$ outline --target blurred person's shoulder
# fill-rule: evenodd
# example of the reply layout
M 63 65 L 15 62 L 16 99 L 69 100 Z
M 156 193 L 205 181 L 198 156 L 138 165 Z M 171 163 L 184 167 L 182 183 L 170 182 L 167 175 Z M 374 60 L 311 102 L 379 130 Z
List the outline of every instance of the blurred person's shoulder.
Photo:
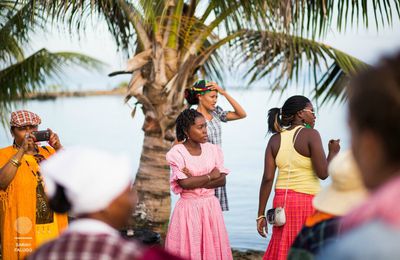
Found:
M 325 260 L 338 260 L 342 259 L 365 260 L 385 259 L 389 260 L 400 259 L 400 229 L 394 228 L 390 225 L 378 220 L 374 220 L 366 223 L 340 236 L 336 242 L 329 244 L 326 248 L 322 249 L 316 259 Z

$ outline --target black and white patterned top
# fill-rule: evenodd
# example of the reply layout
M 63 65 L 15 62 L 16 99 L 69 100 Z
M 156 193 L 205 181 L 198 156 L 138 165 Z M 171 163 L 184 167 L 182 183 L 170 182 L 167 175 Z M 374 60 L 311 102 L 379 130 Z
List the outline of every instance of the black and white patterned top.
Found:
M 217 144 L 217 145 L 221 146 L 222 142 L 221 126 L 221 122 L 227 122 L 227 120 L 226 116 L 228 112 L 223 110 L 221 107 L 217 106 L 215 110 L 211 112 L 212 117 L 213 116 L 212 120 L 208 121 L 207 120 L 207 125 L 208 141 L 213 144 Z
M 228 111 L 224 111 L 221 107 L 217 106 L 215 110 L 211 112 L 212 117 L 213 116 L 212 120 L 208 121 L 207 120 L 207 124 L 208 142 L 221 146 L 222 142 L 221 123 L 222 122 L 227 122 L 227 115 Z M 229 209 L 227 195 L 225 186 L 221 187 L 219 187 L 215 189 L 215 195 L 219 200 L 223 211 L 228 211 Z

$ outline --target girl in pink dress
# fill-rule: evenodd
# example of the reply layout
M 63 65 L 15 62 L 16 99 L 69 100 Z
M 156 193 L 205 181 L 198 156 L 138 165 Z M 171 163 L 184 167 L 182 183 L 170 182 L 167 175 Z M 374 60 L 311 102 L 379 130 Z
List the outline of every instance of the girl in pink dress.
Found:
M 225 177 L 230 171 L 223 166 L 223 155 L 221 150 L 218 146 L 207 142 L 207 124 L 202 114 L 193 109 L 185 109 L 178 117 L 176 123 L 176 132 L 178 141 L 183 142 L 176 145 L 165 155 L 171 167 L 170 185 L 173 192 L 181 195 L 176 204 L 170 222 L 165 245 L 166 250 L 177 255 L 190 259 L 232 259 L 232 254 L 220 204 L 214 193 L 214 188 L 225 185 Z

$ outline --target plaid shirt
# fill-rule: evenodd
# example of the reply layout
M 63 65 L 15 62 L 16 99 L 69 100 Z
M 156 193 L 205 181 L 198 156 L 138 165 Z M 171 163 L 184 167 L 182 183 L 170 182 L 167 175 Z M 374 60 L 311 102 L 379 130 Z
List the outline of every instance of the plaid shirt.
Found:
M 71 259 L 69 260 L 78 259 L 101 259 L 106 260 L 119 259 L 123 260 L 134 259 L 141 259 L 144 250 L 135 242 L 125 240 L 118 236 L 107 234 L 88 234 L 76 232 L 66 232 L 57 239 L 45 244 L 27 258 L 30 260 L 38 260 L 43 259 L 52 260 Z
M 28 256 L 27 260 L 98 260 L 150 260 L 183 260 L 181 257 L 174 256 L 160 248 L 155 247 L 147 248 L 143 247 L 133 240 L 127 240 L 120 237 L 104 234 L 95 235 L 91 234 L 86 234 L 75 232 L 68 232 L 57 239 L 52 241 L 44 245 L 32 254 Z
M 223 110 L 221 107 L 217 106 L 215 110 L 211 112 L 213 118 L 211 121 L 207 121 L 207 125 L 208 141 L 213 144 L 215 144 L 221 146 L 222 141 L 221 126 L 221 122 L 227 122 L 227 120 L 226 116 L 228 112 Z M 223 211 L 228 211 L 229 209 L 227 195 L 226 188 L 224 185 L 223 187 L 219 187 L 215 189 L 215 195 L 219 200 Z
M 302 259 L 314 259 L 315 256 L 320 250 L 323 247 L 328 243 L 336 239 L 339 231 L 340 217 L 335 217 L 318 223 L 313 226 L 309 227 L 304 226 L 297 236 L 290 250 L 288 257 L 289 260 Z
M 133 240 L 127 240 L 121 237 L 118 232 L 105 224 L 94 220 L 86 219 L 84 220 L 77 220 L 71 223 L 70 228 L 57 239 L 51 241 L 45 244 L 28 256 L 28 260 L 91 260 L 97 259 L 102 260 L 143 260 L 148 259 L 159 260 L 163 259 L 168 260 L 178 260 L 182 258 L 173 256 L 161 249 L 155 247 L 147 248 Z

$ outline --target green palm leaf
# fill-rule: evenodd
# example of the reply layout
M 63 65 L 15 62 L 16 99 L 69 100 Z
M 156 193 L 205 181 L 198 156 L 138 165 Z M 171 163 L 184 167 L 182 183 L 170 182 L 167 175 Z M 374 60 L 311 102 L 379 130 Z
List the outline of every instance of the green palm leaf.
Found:
M 3 125 L 5 125 L 5 121 L 6 115 L 11 107 L 11 102 L 16 99 L 24 99 L 28 93 L 45 88 L 45 84 L 49 78 L 58 78 L 62 75 L 62 70 L 65 66 L 76 65 L 88 68 L 98 69 L 103 65 L 100 61 L 81 54 L 65 52 L 51 53 L 44 49 L 40 50 L 25 59 L 22 46 L 28 47 L 30 42 L 30 34 L 39 28 L 43 28 L 45 20 L 43 15 L 34 3 L 30 1 L 23 3 L 16 1 L 0 1 L 0 87 L 0 112 Z
M 134 1 L 120 0 L 40 1 L 35 0 L 36 4 L 42 4 L 43 10 L 50 13 L 53 18 L 62 21 L 67 20 L 72 28 L 85 28 L 87 18 L 94 14 L 107 22 L 110 31 L 114 36 L 120 47 L 130 53 L 138 54 L 147 49 L 153 48 L 162 40 L 161 47 L 167 47 L 176 50 L 180 64 L 193 64 L 193 68 L 183 68 L 179 71 L 185 77 L 177 77 L 183 79 L 191 79 L 197 71 L 217 77 L 221 77 L 220 70 L 224 62 L 218 51 L 224 38 L 244 30 L 249 33 L 223 46 L 235 43 L 237 48 L 244 48 L 243 54 L 236 57 L 250 62 L 251 66 L 248 73 L 251 83 L 267 76 L 276 78 L 271 84 L 273 89 L 285 89 L 289 81 L 298 79 L 304 75 L 303 68 L 307 68 L 314 81 L 316 95 L 325 101 L 331 99 L 343 99 L 345 78 L 354 73 L 364 66 L 362 62 L 333 48 L 308 39 L 313 39 L 317 36 L 323 36 L 332 25 L 342 31 L 359 22 L 368 28 L 371 18 L 377 27 L 391 24 L 395 16 L 400 16 L 400 0 L 362 0 L 358 1 L 336 0 L 311 1 L 295 0 L 270 1 L 254 0 L 237 0 L 233 1 L 219 0 L 204 1 L 186 0 L 167 1 L 159 0 L 142 0 Z M 187 59 L 194 59 L 193 55 L 203 56 L 199 60 L 203 60 L 200 65 Z M 266 40 L 264 47 L 259 45 L 259 39 Z M 287 34 L 302 36 L 303 37 L 293 37 Z M 184 86 L 187 82 L 180 81 Z
M 6 112 L 8 112 L 11 105 L 10 101 L 23 98 L 28 94 L 45 88 L 45 83 L 51 78 L 58 79 L 61 77 L 63 69 L 68 66 L 77 65 L 88 68 L 100 69 L 102 62 L 84 55 L 68 52 L 61 52 L 53 53 L 49 52 L 45 49 L 42 49 L 25 59 L 17 63 L 11 65 L 0 71 L 0 111 L 3 119 Z
M 377 29 L 392 24 L 394 15 L 400 16 L 400 0 L 356 0 L 358 1 L 338 0 L 306 1 L 302 0 L 283 0 L 281 1 L 265 1 L 264 10 L 269 16 L 273 16 L 274 24 L 283 24 L 286 31 L 298 35 L 315 37 L 324 35 L 330 28 L 335 27 L 341 32 L 351 27 L 361 25 L 365 27 L 369 27 L 372 19 Z
M 315 87 L 315 97 L 323 99 L 323 103 L 331 99 L 337 100 L 338 99 L 343 100 L 345 92 L 345 87 L 348 77 L 369 66 L 359 60 L 325 44 L 309 39 L 280 33 L 264 31 L 249 31 L 235 41 L 238 53 L 238 57 L 237 62 L 246 61 L 251 64 L 246 76 L 250 77 L 250 83 L 269 77 L 273 79 L 270 87 L 274 90 L 279 90 L 284 91 L 290 81 L 299 79 L 304 76 L 302 68 L 305 67 L 311 72 Z
M 14 60 L 21 60 L 23 57 L 23 51 L 19 45 L 24 44 L 29 40 L 28 33 L 41 26 L 42 17 L 36 14 L 34 8 L 30 4 L 21 5 L 16 3 L 12 3 L 12 1 L 2 1 L 0 5 L 0 19 L 1 23 L 0 28 L 0 61 L 5 62 L 10 62 Z M 32 15 L 36 15 L 36 19 L 32 19 Z

